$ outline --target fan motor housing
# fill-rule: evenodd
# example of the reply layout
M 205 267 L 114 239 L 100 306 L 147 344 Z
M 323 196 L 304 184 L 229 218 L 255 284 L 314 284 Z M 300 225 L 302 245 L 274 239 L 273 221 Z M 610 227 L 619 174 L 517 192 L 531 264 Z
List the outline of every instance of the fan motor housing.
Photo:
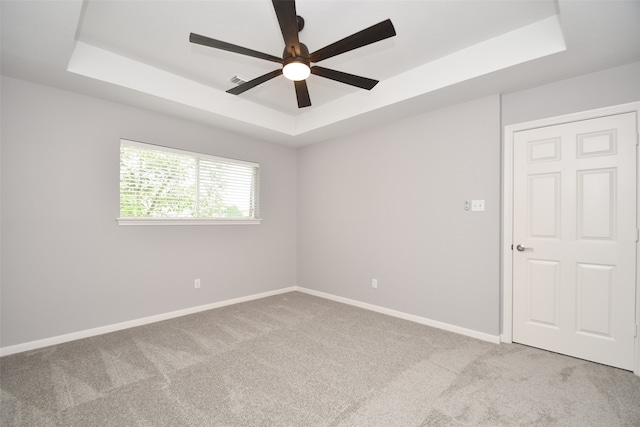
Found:
M 309 51 L 306 45 L 302 43 L 299 43 L 300 48 L 300 52 L 297 56 L 294 50 L 293 54 L 291 51 L 293 47 L 285 47 L 283 54 L 283 67 L 290 63 L 295 62 L 303 62 L 308 66 L 310 65 L 309 56 Z

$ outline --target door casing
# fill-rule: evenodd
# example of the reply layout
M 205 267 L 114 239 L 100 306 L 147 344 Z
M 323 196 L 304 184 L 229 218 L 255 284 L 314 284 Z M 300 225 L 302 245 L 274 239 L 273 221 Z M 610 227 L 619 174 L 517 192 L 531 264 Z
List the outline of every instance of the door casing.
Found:
M 640 131 L 640 102 L 634 102 L 625 104 L 532 121 L 505 126 L 504 130 L 502 148 L 502 163 L 503 167 L 502 186 L 502 243 L 501 247 L 502 257 L 501 277 L 502 283 L 502 331 L 500 337 L 502 343 L 512 343 L 513 301 L 513 229 L 513 149 L 514 133 L 521 131 L 555 125 L 631 112 L 636 114 L 636 139 Z M 635 335 L 634 373 L 640 377 L 640 284 L 639 275 L 636 270 L 636 294 L 635 315 L 636 337 Z M 637 198 L 636 215 L 636 226 L 640 228 L 640 198 Z M 640 268 L 640 252 L 636 250 L 636 266 Z M 637 173 L 638 189 L 640 189 L 640 173 Z M 638 170 L 638 149 L 636 149 L 636 164 Z

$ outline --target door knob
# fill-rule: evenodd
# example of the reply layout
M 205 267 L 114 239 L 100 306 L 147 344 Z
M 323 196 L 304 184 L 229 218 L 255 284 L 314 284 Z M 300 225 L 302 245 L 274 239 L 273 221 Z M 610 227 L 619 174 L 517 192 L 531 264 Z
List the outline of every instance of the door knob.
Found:
M 523 246 L 519 244 L 516 247 L 517 250 L 522 252 L 523 251 L 534 249 L 532 248 Z

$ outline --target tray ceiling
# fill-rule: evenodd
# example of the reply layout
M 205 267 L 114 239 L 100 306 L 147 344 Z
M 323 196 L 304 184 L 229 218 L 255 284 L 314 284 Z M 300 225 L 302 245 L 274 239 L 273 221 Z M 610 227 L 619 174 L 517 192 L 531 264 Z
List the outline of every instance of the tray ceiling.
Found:
M 283 41 L 270 0 L 201 1 L 52 1 L 30 2 L 2 0 L 2 70 L 4 74 L 160 111 L 271 141 L 296 146 L 307 144 L 421 111 L 494 93 L 512 91 L 640 59 L 640 2 L 580 1 L 353 1 L 297 0 L 297 12 L 307 21 L 299 39 L 313 51 L 390 17 L 398 36 L 328 59 L 318 65 L 381 80 L 370 92 L 312 75 L 307 81 L 313 106 L 298 110 L 292 83 L 281 76 L 236 97 L 225 92 L 234 86 L 230 79 L 237 75 L 250 79 L 278 68 L 278 64 L 188 43 L 190 31 L 277 56 L 282 55 Z

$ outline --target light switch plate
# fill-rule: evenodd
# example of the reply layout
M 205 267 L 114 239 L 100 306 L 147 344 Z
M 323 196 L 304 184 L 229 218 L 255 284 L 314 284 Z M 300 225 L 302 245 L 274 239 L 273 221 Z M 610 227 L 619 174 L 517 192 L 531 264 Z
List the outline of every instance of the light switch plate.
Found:
M 474 211 L 484 211 L 485 209 L 485 200 L 472 200 L 471 203 L 471 210 Z

